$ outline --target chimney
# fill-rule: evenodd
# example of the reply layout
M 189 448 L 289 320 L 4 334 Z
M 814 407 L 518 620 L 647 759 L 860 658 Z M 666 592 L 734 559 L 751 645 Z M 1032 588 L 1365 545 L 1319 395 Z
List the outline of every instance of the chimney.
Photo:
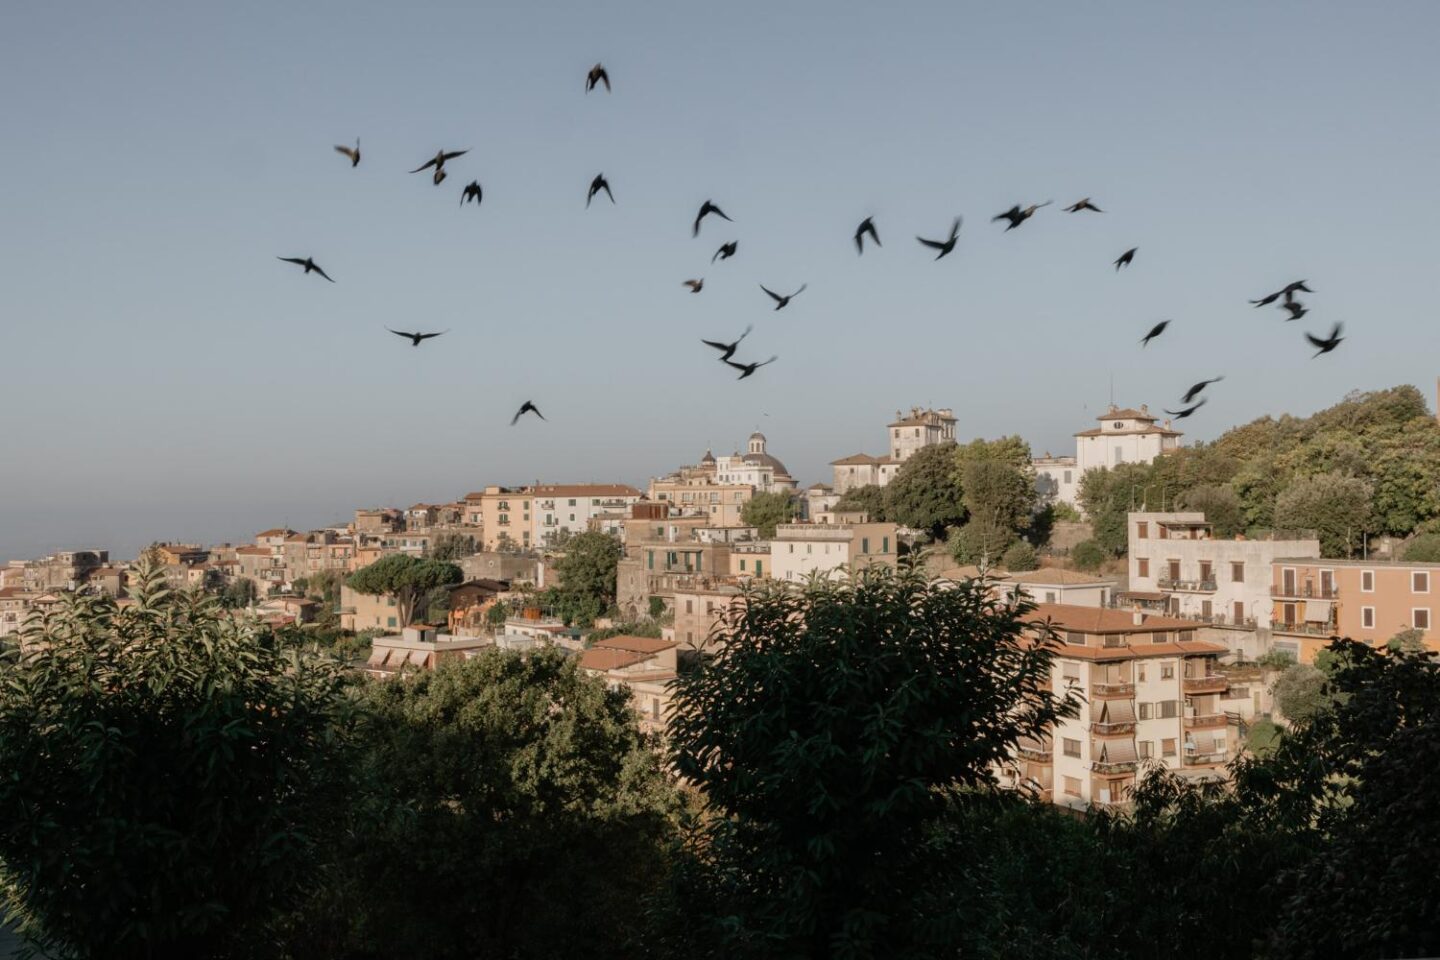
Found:
M 1143 625 L 1144 621 L 1144 616 L 1138 604 L 1137 604 L 1132 607 L 1132 621 L 1133 625 L 1138 627 Z

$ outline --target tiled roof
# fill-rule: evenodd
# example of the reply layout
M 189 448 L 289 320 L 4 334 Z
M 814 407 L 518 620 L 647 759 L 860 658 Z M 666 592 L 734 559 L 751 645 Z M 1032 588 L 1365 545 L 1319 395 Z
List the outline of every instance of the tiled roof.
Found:
M 1157 418 L 1148 412 L 1129 408 L 1113 409 L 1099 415 L 1094 419 L 1101 420 L 1126 419 L 1140 419 L 1153 421 Z
M 582 652 L 578 665 L 583 669 L 606 672 L 637 664 L 651 658 L 653 654 L 610 648 L 595 647 Z
M 873 464 L 880 463 L 879 459 L 870 455 L 862 453 L 856 454 L 830 462 L 832 466 L 843 465 L 852 465 Z
M 295 531 L 285 528 L 274 528 L 260 532 L 255 535 L 256 539 L 270 537 L 287 537 L 295 534 Z
M 263 546 L 243 546 L 236 548 L 237 555 L 248 555 L 271 556 L 271 548 Z
M 624 635 L 609 638 L 595 642 L 591 649 L 616 649 L 651 655 L 677 646 L 677 641 L 668 641 L 658 638 L 648 638 Z
M 569 484 L 567 485 L 537 485 L 526 492 L 534 496 L 557 497 L 642 497 L 641 492 L 636 488 L 622 484 Z

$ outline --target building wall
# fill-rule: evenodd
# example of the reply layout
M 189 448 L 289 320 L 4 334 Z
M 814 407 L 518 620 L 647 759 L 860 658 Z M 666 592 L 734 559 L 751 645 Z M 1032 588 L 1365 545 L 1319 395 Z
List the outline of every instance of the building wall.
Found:
M 1400 632 L 1423 623 L 1422 640 L 1428 649 L 1440 651 L 1440 635 L 1435 622 L 1440 613 L 1440 564 L 1369 561 L 1292 559 L 1278 558 L 1271 564 L 1271 585 L 1275 594 L 1272 615 L 1280 634 L 1289 608 L 1295 624 L 1307 623 L 1304 607 L 1312 599 L 1329 600 L 1333 615 L 1333 633 L 1376 646 L 1383 645 Z M 1324 636 L 1316 636 L 1315 642 L 1302 646 L 1307 661 L 1324 642 Z M 1285 571 L 1293 571 L 1293 586 L 1287 586 Z M 1330 588 L 1325 590 L 1328 573 Z
M 885 523 L 862 524 L 782 524 L 777 529 L 777 536 L 771 543 L 772 578 L 793 582 L 804 581 L 813 571 L 835 576 L 842 572 L 853 573 L 869 565 L 882 564 L 893 567 L 896 563 L 898 546 L 896 525 Z
M 696 586 L 687 588 L 677 586 L 674 597 L 674 615 L 673 636 L 683 649 L 697 650 L 711 648 L 707 642 L 713 630 L 723 617 L 731 605 L 738 602 L 738 589 Z
M 1047 457 L 1033 459 L 1032 464 L 1036 478 L 1036 490 L 1042 504 L 1048 503 L 1061 502 L 1078 507 L 1079 482 L 1081 474 L 1075 458 L 1058 458 Z
M 497 487 L 487 487 L 480 498 L 484 550 L 497 551 L 503 533 L 520 549 L 529 549 L 535 546 L 532 513 L 532 496 L 523 490 Z
M 531 488 L 532 524 L 532 543 L 543 547 L 551 544 L 554 538 L 564 532 L 572 535 L 587 532 L 591 518 L 609 511 L 626 510 L 641 499 L 641 491 L 620 485 L 602 484 L 572 484 L 568 485 L 541 485 Z
M 722 484 L 691 479 L 657 479 L 650 482 L 648 493 L 650 499 L 676 504 L 684 514 L 697 511 L 706 515 L 710 524 L 717 526 L 732 526 L 740 524 L 744 504 L 753 496 L 753 488 L 747 484 Z
M 342 629 L 357 631 L 372 630 L 386 630 L 393 631 L 401 629 L 396 602 L 393 597 L 379 597 L 359 593 L 342 584 L 340 597 Z

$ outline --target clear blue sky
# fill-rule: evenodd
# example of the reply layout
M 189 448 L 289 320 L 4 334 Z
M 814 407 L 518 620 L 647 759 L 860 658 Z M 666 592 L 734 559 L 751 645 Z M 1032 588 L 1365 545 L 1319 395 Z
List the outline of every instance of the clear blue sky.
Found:
M 1107 400 L 1164 406 L 1198 378 L 1227 375 L 1186 430 L 1197 440 L 1264 413 L 1310 413 L 1353 389 L 1435 381 L 1440 247 L 1438 5 L 1432 2 L 996 3 L 347 3 L 9 3 L 0 10 L 0 368 L 7 414 L 0 440 L 0 559 L 93 543 L 127 556 L 149 539 L 242 539 L 269 525 L 313 526 L 346 518 L 353 506 L 451 499 L 488 482 L 622 480 L 637 483 L 713 448 L 725 453 L 758 425 L 803 484 L 829 478 L 829 459 L 884 448 L 883 427 L 896 408 L 928 403 L 955 408 L 962 438 L 1021 433 L 1037 451 L 1066 452 Z M 1292 324 L 1245 301 L 1303 276 L 1316 288 L 1310 317 Z M 742 384 L 697 339 L 735 336 L 755 323 L 741 355 L 782 359 Z M 441 188 L 408 171 L 440 148 L 471 148 Z M 913 237 L 941 235 L 955 214 L 967 217 L 957 253 L 935 264 Z M 1313 363 L 1301 335 L 1342 320 L 1350 340 Z M 988 217 L 1016 202 L 1057 201 L 1008 235 Z M 874 214 L 885 246 L 857 259 L 849 236 L 864 215 Z M 735 218 L 689 237 L 694 210 L 709 196 Z M 598 59 L 610 69 L 615 93 L 582 93 L 585 71 Z M 583 207 L 586 184 L 603 170 L 619 203 Z M 810 289 L 781 313 L 771 311 L 760 284 Z M 312 254 L 338 281 L 334 286 L 276 260 Z M 451 329 L 417 351 L 383 329 Z M 512 410 L 532 398 L 551 420 L 508 427 Z M 330 148 L 360 136 L 365 159 L 356 171 Z M 485 185 L 484 207 L 459 207 L 459 190 L 473 177 Z M 1060 207 L 1089 194 L 1107 213 L 1069 216 Z M 1160 317 L 1176 322 L 1143 353 L 1135 342 Z M 1109 261 L 1138 245 L 1134 268 L 1116 275 Z M 711 253 L 732 238 L 740 254 L 712 267 Z M 698 297 L 680 283 L 706 277 Z

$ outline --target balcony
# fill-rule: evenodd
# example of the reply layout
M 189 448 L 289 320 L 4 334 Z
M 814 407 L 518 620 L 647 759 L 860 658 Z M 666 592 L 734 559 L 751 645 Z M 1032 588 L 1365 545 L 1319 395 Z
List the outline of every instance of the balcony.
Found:
M 1229 684 L 1228 678 L 1222 674 L 1210 674 L 1196 677 L 1187 676 L 1183 678 L 1183 689 L 1185 693 L 1190 694 L 1220 693 L 1227 689 Z
M 1187 715 L 1184 719 L 1184 725 L 1186 729 L 1207 729 L 1224 728 L 1229 721 L 1226 713 L 1204 714 Z
M 1282 585 L 1271 585 L 1271 597 L 1282 598 L 1305 599 L 1323 599 L 1330 600 L 1337 599 L 1339 594 L 1338 588 L 1334 584 L 1317 586 L 1312 582 L 1307 582 L 1288 588 Z
M 1017 745 L 1016 750 L 1017 756 L 1030 762 L 1042 764 L 1053 764 L 1053 756 L 1050 751 L 1032 746 Z
M 1313 622 L 1299 623 L 1277 623 L 1272 625 L 1272 632 L 1327 637 L 1335 636 L 1337 632 L 1335 624 L 1331 623 L 1317 623 Z
M 1090 725 L 1091 732 L 1095 735 L 1104 737 L 1106 736 L 1133 735 L 1135 727 L 1135 722 L 1117 722 L 1107 723 L 1095 722 Z
M 1138 765 L 1138 761 L 1126 761 L 1106 762 L 1096 761 L 1091 764 L 1092 772 L 1101 776 L 1109 777 L 1118 776 L 1127 776 L 1133 773 Z
M 1163 591 L 1197 593 L 1214 593 L 1217 589 L 1217 583 L 1215 579 L 1174 579 L 1166 577 L 1160 577 L 1157 582 L 1159 589 Z
M 1093 697 L 1102 699 L 1121 698 L 1134 698 L 1134 684 L 1130 682 L 1096 682 L 1091 685 L 1090 691 Z
M 1226 751 L 1213 751 L 1204 753 L 1187 751 L 1183 759 L 1184 764 L 1188 766 L 1212 765 L 1225 764 L 1228 760 L 1228 755 Z

